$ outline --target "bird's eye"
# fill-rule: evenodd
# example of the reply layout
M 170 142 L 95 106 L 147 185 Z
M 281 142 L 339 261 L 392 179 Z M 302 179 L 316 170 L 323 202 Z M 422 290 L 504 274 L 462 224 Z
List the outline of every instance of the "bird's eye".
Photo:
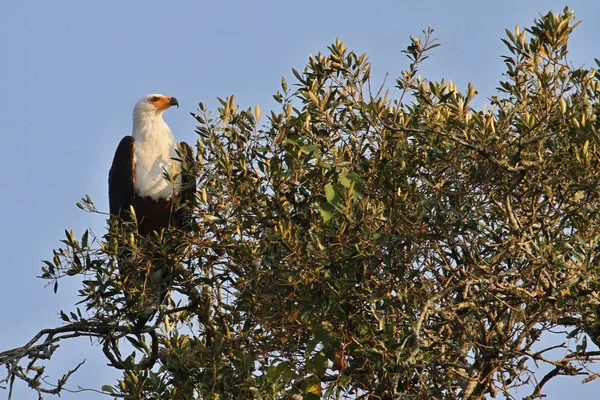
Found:
M 153 102 L 155 102 L 159 101 L 159 97 L 154 96 L 154 97 L 151 98 L 152 103 Z

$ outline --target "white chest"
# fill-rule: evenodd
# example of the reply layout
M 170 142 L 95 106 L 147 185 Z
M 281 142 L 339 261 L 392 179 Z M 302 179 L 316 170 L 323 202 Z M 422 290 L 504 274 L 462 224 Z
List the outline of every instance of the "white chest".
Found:
M 168 127 L 164 124 L 156 124 L 134 134 L 134 149 L 135 181 L 134 188 L 137 194 L 141 196 L 148 196 L 154 199 L 165 198 L 170 198 L 179 191 L 180 183 L 180 167 L 179 163 L 171 159 L 178 157 L 176 151 L 177 144 L 173 136 Z M 165 173 L 172 177 L 176 176 L 174 182 L 165 177 Z

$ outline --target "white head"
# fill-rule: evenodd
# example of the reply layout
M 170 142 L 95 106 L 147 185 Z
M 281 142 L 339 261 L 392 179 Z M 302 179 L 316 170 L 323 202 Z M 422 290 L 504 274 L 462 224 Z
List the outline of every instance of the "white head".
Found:
M 174 97 L 166 96 L 159 94 L 149 94 L 140 99 L 136 104 L 133 111 L 133 120 L 162 118 L 162 114 L 169 108 L 174 105 L 179 106 L 178 100 Z

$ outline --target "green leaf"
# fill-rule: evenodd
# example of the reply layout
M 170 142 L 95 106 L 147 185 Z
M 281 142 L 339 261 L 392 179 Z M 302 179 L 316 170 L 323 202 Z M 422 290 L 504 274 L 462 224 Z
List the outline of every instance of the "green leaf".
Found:
M 126 336 L 126 338 L 132 345 L 135 348 L 142 351 L 144 350 L 144 346 L 136 339 L 128 336 Z
M 331 204 L 327 203 L 320 206 L 319 205 L 319 210 L 323 219 L 323 223 L 328 223 L 331 219 L 335 213 L 335 209 Z
M 317 376 L 311 375 L 305 379 L 305 394 L 302 400 L 320 400 L 322 392 L 321 381 Z
M 300 150 L 302 153 L 307 154 L 316 154 L 319 152 L 319 148 L 317 145 L 313 144 L 309 145 L 307 145 L 302 147 Z
M 329 183 L 329 184 L 325 185 L 325 195 L 328 202 L 334 206 L 338 204 L 342 199 L 340 195 L 335 189 L 333 185 Z
M 303 83 L 304 81 L 302 76 L 296 69 L 292 68 L 292 72 L 298 81 L 302 82 Z
M 361 194 L 363 189 L 364 183 L 360 175 L 355 172 L 351 172 L 347 174 L 341 173 L 339 176 L 341 184 L 347 189 L 352 187 L 352 195 L 357 196 Z
M 85 248 L 87 247 L 88 243 L 88 237 L 89 231 L 90 230 L 86 229 L 82 236 L 81 243 L 82 247 Z
M 324 376 L 328 368 L 328 359 L 324 352 L 320 350 L 313 358 L 309 363 L 309 368 L 315 375 L 320 376 Z
M 285 139 L 284 139 L 282 143 L 285 145 L 288 145 L 299 146 L 298 142 L 294 140 L 287 138 Z
M 322 321 L 324 322 L 315 323 L 311 325 L 311 329 L 316 340 L 317 340 L 325 344 L 329 342 L 331 338 L 333 331 L 333 327 L 331 323 L 327 321 Z
M 110 393 L 115 393 L 113 387 L 110 385 L 103 385 L 101 388 L 102 391 Z

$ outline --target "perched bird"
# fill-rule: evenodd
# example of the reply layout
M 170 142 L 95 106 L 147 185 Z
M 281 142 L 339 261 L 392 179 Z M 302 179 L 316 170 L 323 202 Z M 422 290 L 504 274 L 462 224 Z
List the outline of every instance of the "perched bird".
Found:
M 194 178 L 182 171 L 180 160 L 191 161 L 192 151 L 187 143 L 181 142 L 178 155 L 178 144 L 169 127 L 163 119 L 163 113 L 172 106 L 179 106 L 177 98 L 156 94 L 150 94 L 139 100 L 133 109 L 133 132 L 131 136 L 125 136 L 118 145 L 109 174 L 109 193 L 110 213 L 124 221 L 132 221 L 131 208 L 134 210 L 139 234 L 147 238 L 153 231 L 159 231 L 170 226 L 181 227 L 186 224 L 184 202 L 192 201 L 196 190 Z M 120 262 L 119 268 L 124 280 L 150 279 L 150 285 L 144 285 L 160 293 L 152 293 L 153 300 L 149 306 L 141 308 L 150 309 L 136 322 L 136 327 L 142 327 L 152 316 L 167 293 L 168 287 L 165 283 L 171 268 L 166 265 L 152 265 L 150 273 L 144 277 L 137 273 L 132 273 L 136 268 Z M 165 174 L 176 177 L 172 180 L 168 180 Z

